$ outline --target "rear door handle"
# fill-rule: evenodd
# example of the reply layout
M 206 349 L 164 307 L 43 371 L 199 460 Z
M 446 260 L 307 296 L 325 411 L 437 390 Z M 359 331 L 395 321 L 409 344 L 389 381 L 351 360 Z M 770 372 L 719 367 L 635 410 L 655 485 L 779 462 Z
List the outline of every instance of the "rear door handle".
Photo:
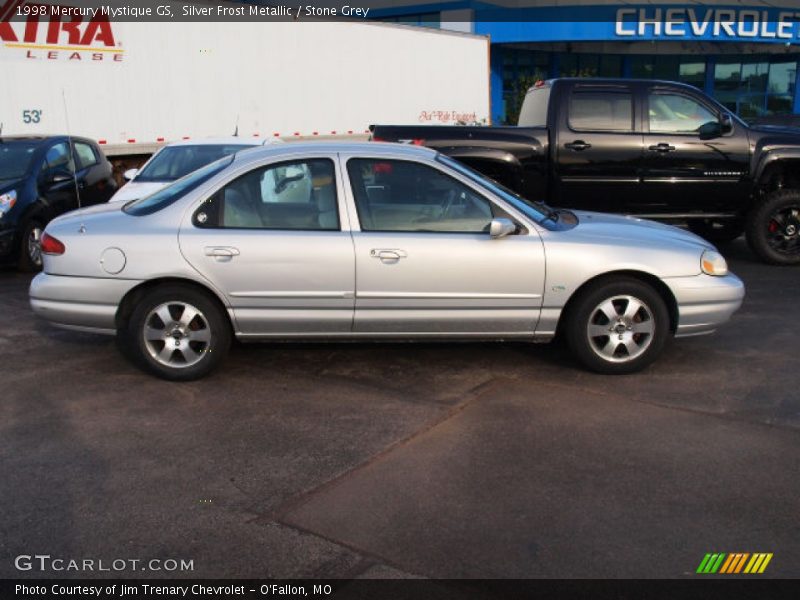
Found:
M 586 142 L 582 140 L 577 140 L 573 142 L 565 144 L 565 148 L 575 151 L 582 151 L 591 148 L 591 144 Z
M 671 152 L 676 150 L 675 146 L 673 146 L 667 143 L 660 143 L 658 144 L 649 146 L 649 150 L 655 152 L 662 153 L 666 153 Z
M 371 257 L 380 259 L 384 263 L 390 264 L 398 262 L 401 259 L 407 257 L 407 253 L 403 250 L 399 249 L 373 249 L 369 252 Z
M 213 257 L 218 261 L 222 262 L 225 261 L 230 261 L 234 256 L 238 256 L 240 252 L 237 248 L 226 246 L 217 246 L 213 247 L 205 247 L 204 250 L 206 256 Z

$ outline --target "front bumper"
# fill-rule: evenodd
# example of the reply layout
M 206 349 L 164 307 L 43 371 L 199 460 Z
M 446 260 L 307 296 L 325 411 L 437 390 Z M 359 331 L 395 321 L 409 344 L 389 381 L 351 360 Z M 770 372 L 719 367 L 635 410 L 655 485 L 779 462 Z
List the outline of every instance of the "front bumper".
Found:
M 720 325 L 726 322 L 741 305 L 745 294 L 745 284 L 735 275 L 731 273 L 721 278 L 704 274 L 688 277 L 665 278 L 663 280 L 671 290 L 677 302 L 678 310 L 678 321 L 675 337 L 683 337 L 711 333 Z
M 112 334 L 116 332 L 115 317 L 119 306 L 124 296 L 132 289 L 141 282 L 137 280 L 109 279 L 62 276 L 40 273 L 32 280 L 29 292 L 30 303 L 34 313 L 56 326 L 98 333 Z

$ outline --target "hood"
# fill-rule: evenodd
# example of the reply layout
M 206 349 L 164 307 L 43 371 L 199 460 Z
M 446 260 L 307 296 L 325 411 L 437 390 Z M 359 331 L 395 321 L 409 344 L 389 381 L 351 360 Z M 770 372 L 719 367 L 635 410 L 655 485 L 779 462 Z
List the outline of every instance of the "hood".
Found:
M 575 229 L 580 235 L 586 235 L 596 238 L 651 245 L 658 244 L 677 244 L 703 249 L 707 248 L 714 249 L 714 245 L 702 238 L 686 230 L 673 226 L 657 222 L 634 217 L 584 211 L 573 211 L 579 220 L 579 224 Z
M 124 202 L 145 197 L 154 193 L 172 183 L 173 182 L 137 182 L 133 180 L 119 189 L 108 202 Z

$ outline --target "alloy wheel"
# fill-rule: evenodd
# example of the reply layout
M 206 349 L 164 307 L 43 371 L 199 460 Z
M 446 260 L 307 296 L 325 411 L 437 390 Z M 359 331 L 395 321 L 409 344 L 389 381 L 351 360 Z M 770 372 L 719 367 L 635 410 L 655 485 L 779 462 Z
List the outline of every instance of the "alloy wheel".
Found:
M 38 226 L 34 226 L 30 229 L 27 241 L 27 252 L 30 263 L 37 267 L 41 267 L 42 265 L 41 237 L 43 232 L 42 228 Z
M 771 249 L 781 254 L 789 256 L 800 256 L 800 206 L 788 206 L 775 211 L 771 216 L 767 225 L 767 242 Z
M 197 307 L 185 302 L 177 301 L 160 304 L 149 312 L 144 322 L 143 333 L 145 347 L 152 358 L 160 364 L 172 368 L 190 367 L 201 361 L 207 353 L 211 340 L 211 330 L 208 319 Z
M 587 329 L 587 334 L 592 349 L 602 360 L 618 363 L 630 362 L 643 354 L 651 344 L 655 331 L 655 321 L 652 310 L 642 300 L 630 295 L 622 295 L 609 298 L 599 304 L 591 311 Z

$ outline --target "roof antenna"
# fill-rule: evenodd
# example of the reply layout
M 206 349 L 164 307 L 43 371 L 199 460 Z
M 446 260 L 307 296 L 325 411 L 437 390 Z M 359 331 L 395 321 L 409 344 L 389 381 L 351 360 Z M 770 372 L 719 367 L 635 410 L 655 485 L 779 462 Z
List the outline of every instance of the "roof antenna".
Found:
M 64 88 L 62 88 L 62 98 L 64 110 L 68 142 L 68 149 L 71 160 L 68 164 L 72 164 L 72 172 L 78 208 L 81 209 L 81 200 L 77 176 L 75 156 L 71 136 L 67 106 L 66 97 Z
M 239 114 L 237 114 L 235 130 L 233 134 L 234 137 L 238 137 L 238 130 L 239 118 Z

